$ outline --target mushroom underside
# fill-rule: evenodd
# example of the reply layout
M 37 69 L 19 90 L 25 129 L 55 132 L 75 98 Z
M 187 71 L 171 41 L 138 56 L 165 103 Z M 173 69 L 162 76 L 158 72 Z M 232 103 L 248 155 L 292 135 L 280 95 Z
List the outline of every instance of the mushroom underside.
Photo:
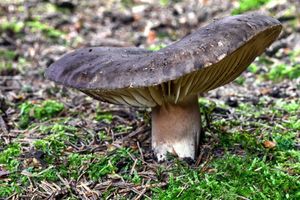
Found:
M 273 32 L 266 33 L 264 32 L 251 39 L 247 44 L 242 46 L 238 49 L 229 55 L 225 56 L 218 62 L 209 66 L 187 74 L 177 79 L 168 81 L 152 86 L 147 87 L 125 88 L 112 90 L 90 89 L 81 88 L 81 91 L 96 99 L 110 103 L 142 107 L 155 107 L 158 105 L 162 105 L 166 102 L 168 102 L 176 104 L 182 101 L 188 96 L 206 92 L 226 84 L 230 82 L 239 76 L 255 58 L 263 52 L 264 48 L 259 47 L 263 42 L 266 47 L 273 41 L 274 35 L 272 34 L 277 34 L 275 28 Z M 261 34 L 265 34 L 265 36 L 261 36 Z

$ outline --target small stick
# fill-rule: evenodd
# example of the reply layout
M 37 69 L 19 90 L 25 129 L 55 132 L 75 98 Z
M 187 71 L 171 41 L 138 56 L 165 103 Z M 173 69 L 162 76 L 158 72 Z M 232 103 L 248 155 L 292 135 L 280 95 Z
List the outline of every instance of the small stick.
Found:
M 144 188 L 143 191 L 141 191 L 139 195 L 135 198 L 135 200 L 139 200 L 145 193 L 147 190 L 147 188 Z
M 0 114 L 0 125 L 2 130 L 5 135 L 8 135 L 9 134 L 6 123 L 5 122 L 2 116 Z
M 149 128 L 145 128 L 146 125 L 144 125 L 140 127 L 136 130 L 128 135 L 124 137 L 123 137 L 121 141 L 124 141 L 138 134 L 143 133 L 151 129 Z
M 197 168 L 199 166 L 202 160 L 202 158 L 204 153 L 205 152 L 201 151 L 200 155 L 199 155 L 195 165 Z
M 134 170 L 137 163 L 138 159 L 136 159 L 135 158 L 134 163 L 131 169 L 130 174 L 131 176 L 134 172 Z
M 138 141 L 137 144 L 141 157 L 142 161 L 144 161 L 144 158 L 142 150 L 140 146 L 140 143 Z
M 0 76 L 0 80 L 19 80 L 24 79 L 22 77 L 14 76 Z

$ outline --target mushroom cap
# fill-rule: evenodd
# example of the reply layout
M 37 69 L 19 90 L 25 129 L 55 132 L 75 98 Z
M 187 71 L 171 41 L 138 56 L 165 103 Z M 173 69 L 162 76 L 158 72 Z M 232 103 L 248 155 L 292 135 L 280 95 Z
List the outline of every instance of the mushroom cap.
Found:
M 256 57 L 264 52 L 265 49 L 277 38 L 281 31 L 282 27 L 279 21 L 270 17 L 255 13 L 249 13 L 247 14 L 232 16 L 217 20 L 208 25 L 197 30 L 191 34 L 172 44 L 158 51 L 154 52 L 138 48 L 95 47 L 79 49 L 65 55 L 49 67 L 46 71 L 46 77 L 56 82 L 79 90 L 99 100 L 120 104 L 127 104 L 137 106 L 148 106 L 153 107 L 157 105 L 162 105 L 165 101 L 176 103 L 184 100 L 185 97 L 193 94 L 205 92 L 230 82 L 239 76 Z

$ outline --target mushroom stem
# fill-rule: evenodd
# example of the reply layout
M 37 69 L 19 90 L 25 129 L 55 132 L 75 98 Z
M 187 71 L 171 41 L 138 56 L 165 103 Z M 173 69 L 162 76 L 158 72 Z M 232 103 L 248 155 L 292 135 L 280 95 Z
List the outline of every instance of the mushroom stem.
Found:
M 163 104 L 162 106 L 158 106 L 152 109 L 152 147 L 156 156 L 159 162 L 165 160 L 167 152 L 177 155 L 180 158 L 190 158 L 195 159 L 199 145 L 201 123 L 200 116 L 200 112 L 198 103 L 198 99 L 197 95 L 186 97 L 183 101 L 176 104 L 168 103 Z

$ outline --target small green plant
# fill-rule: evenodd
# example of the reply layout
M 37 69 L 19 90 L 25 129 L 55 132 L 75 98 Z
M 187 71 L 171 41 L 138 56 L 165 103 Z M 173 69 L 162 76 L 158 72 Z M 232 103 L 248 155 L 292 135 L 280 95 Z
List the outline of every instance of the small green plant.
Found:
M 14 71 L 13 64 L 12 62 L 6 62 L 0 61 L 0 75 L 2 75 L 8 73 L 12 73 Z
M 154 44 L 150 45 L 150 48 L 149 46 L 148 50 L 153 51 L 157 51 L 167 46 L 166 44 L 162 43 L 158 44 Z
M 202 123 L 207 127 L 209 127 L 211 122 L 212 122 L 212 115 L 213 111 L 217 106 L 217 104 L 213 101 L 208 100 L 204 98 L 200 98 L 198 101 L 200 109 L 200 111 L 203 116 L 201 117 L 205 118 L 200 120 L 203 122 L 205 122 L 206 123 Z
M 32 32 L 36 32 L 40 31 L 45 35 L 50 38 L 57 39 L 65 35 L 66 34 L 46 24 L 39 22 L 41 21 L 33 20 L 35 21 L 30 21 L 26 23 L 26 26 L 30 28 Z
M 16 192 L 20 192 L 21 190 L 19 186 L 18 186 L 16 182 L 7 183 L 0 180 L 0 198 L 6 199 L 5 198 L 10 196 L 11 195 Z
M 8 50 L 0 50 L 0 59 L 10 60 L 14 60 L 17 56 L 17 55 L 16 51 Z
M 240 76 L 234 80 L 234 84 L 235 83 L 242 86 L 243 84 L 244 86 L 244 84 L 246 80 L 247 79 L 243 76 Z
M 290 116 L 287 121 L 284 122 L 283 125 L 288 128 L 296 132 L 299 131 L 300 131 L 300 118 L 297 116 Z
M 19 124 L 21 128 L 27 128 L 30 122 L 31 121 L 35 119 L 38 120 L 45 120 L 55 116 L 59 113 L 64 109 L 64 105 L 61 103 L 51 100 L 47 100 L 39 104 L 35 104 L 31 102 L 27 102 L 23 103 L 19 106 L 20 112 L 21 117 L 20 118 Z
M 176 3 L 181 1 L 183 0 L 159 0 L 159 4 L 164 7 L 170 5 L 172 3 Z
M 275 142 L 276 140 L 276 149 L 281 151 L 285 151 L 292 150 L 295 148 L 295 144 L 294 139 L 296 137 L 294 133 L 290 132 L 285 132 L 287 133 L 274 133 L 273 136 Z
M 275 106 L 278 108 L 280 108 L 287 112 L 292 113 L 300 112 L 300 101 L 290 100 L 292 101 L 285 101 L 281 99 L 280 99 L 275 102 Z
M 124 125 L 120 124 L 122 125 L 118 125 L 113 129 L 117 132 L 128 132 L 132 130 L 132 128 L 133 127 Z
M 106 123 L 111 123 L 113 119 L 113 115 L 110 113 L 97 112 L 95 119 L 98 121 L 102 121 Z
M 92 159 L 95 157 L 91 154 L 82 155 L 77 153 L 71 153 L 67 158 L 67 163 L 65 166 L 61 166 L 60 170 L 59 170 L 62 174 L 64 176 L 68 177 L 70 176 L 76 180 L 80 174 L 80 168 L 82 168 L 82 166 L 86 166 L 90 164 Z
M 48 161 L 50 162 L 54 159 L 50 159 L 52 155 L 53 156 L 57 156 L 60 155 L 65 148 L 65 146 L 64 142 L 67 141 L 67 135 L 63 133 L 59 133 L 61 134 L 52 134 L 49 136 L 47 138 L 35 141 L 34 145 L 36 149 L 41 151 L 45 153 L 48 157 L 49 158 Z
M 17 169 L 19 165 L 19 161 L 16 158 L 20 155 L 21 151 L 21 147 L 20 144 L 14 143 L 5 148 L 1 153 L 0 151 L 0 165 L 3 164 L 5 164 L 6 168 L 11 171 L 15 170 Z
M 292 51 L 288 54 L 289 56 L 289 57 L 293 63 L 296 63 L 300 56 L 300 49 L 296 49 Z
M 248 67 L 248 71 L 254 74 L 258 72 L 257 71 L 259 70 L 259 68 L 256 64 L 252 64 Z
M 110 174 L 114 174 L 119 173 L 117 174 L 123 175 L 128 178 L 128 170 L 132 168 L 133 162 L 132 158 L 130 156 L 131 151 L 129 149 L 121 148 L 122 149 L 117 149 L 110 152 L 110 155 L 104 156 L 98 156 L 95 161 L 96 162 L 92 163 L 87 171 L 91 179 L 96 180 L 100 179 Z M 131 175 L 133 176 L 131 177 L 136 179 L 135 175 Z
M 44 35 L 50 38 L 57 39 L 65 35 L 65 33 L 50 26 L 41 22 L 36 19 L 31 21 L 23 22 L 16 19 L 12 19 L 14 20 L 3 20 L 0 25 L 0 31 L 9 31 L 17 34 L 21 33 L 24 29 L 24 28 L 28 27 L 31 32 L 37 32 L 41 31 Z
M 135 3 L 134 0 L 121 0 L 121 4 L 125 7 L 128 8 L 132 7 Z
M 267 75 L 267 77 L 271 80 L 275 81 L 279 81 L 285 79 L 295 79 L 300 77 L 300 64 L 296 64 L 291 66 L 287 66 L 286 64 L 280 64 L 275 66 L 274 66 Z
M 0 176 L 0 199 L 3 198 L 7 197 L 11 195 L 16 192 L 20 192 L 21 191 L 20 184 L 26 183 L 23 179 L 24 177 L 17 174 L 17 171 L 20 170 L 21 163 L 19 159 L 18 159 L 22 152 L 21 145 L 18 143 L 13 143 L 9 145 L 2 151 L 0 151 L 0 174 L 7 171 L 8 173 L 8 178 L 1 179 L 2 177 Z M 19 179 L 20 177 L 20 181 L 16 181 Z
M 10 50 L 1 50 L 0 48 L 0 76 L 3 75 L 15 75 L 23 71 L 24 69 L 28 64 L 27 60 L 23 57 L 16 51 Z
M 78 139 L 74 133 L 77 131 L 77 128 L 60 124 L 55 124 L 52 126 L 42 126 L 40 129 L 42 133 L 47 134 L 51 134 L 46 137 L 35 141 L 34 144 L 35 149 L 44 153 L 44 158 L 47 163 L 53 163 L 57 160 L 59 160 L 59 156 L 61 156 L 64 152 L 64 150 L 68 147 L 67 143 L 76 143 Z
M 7 50 L 0 50 L 0 75 L 13 72 L 14 71 L 13 64 L 13 59 L 14 61 L 17 57 L 17 53 L 15 51 Z
M 23 29 L 25 26 L 25 25 L 22 21 L 14 20 L 11 21 L 5 20 L 1 22 L 0 26 L 0 30 L 5 31 L 10 31 L 14 33 L 20 33 Z
M 161 6 L 168 6 L 170 2 L 170 0 L 160 0 L 159 2 Z
M 239 0 L 238 7 L 233 10 L 232 13 L 232 14 L 237 15 L 235 14 L 240 14 L 247 11 L 257 9 L 261 6 L 269 2 L 271 0 Z

